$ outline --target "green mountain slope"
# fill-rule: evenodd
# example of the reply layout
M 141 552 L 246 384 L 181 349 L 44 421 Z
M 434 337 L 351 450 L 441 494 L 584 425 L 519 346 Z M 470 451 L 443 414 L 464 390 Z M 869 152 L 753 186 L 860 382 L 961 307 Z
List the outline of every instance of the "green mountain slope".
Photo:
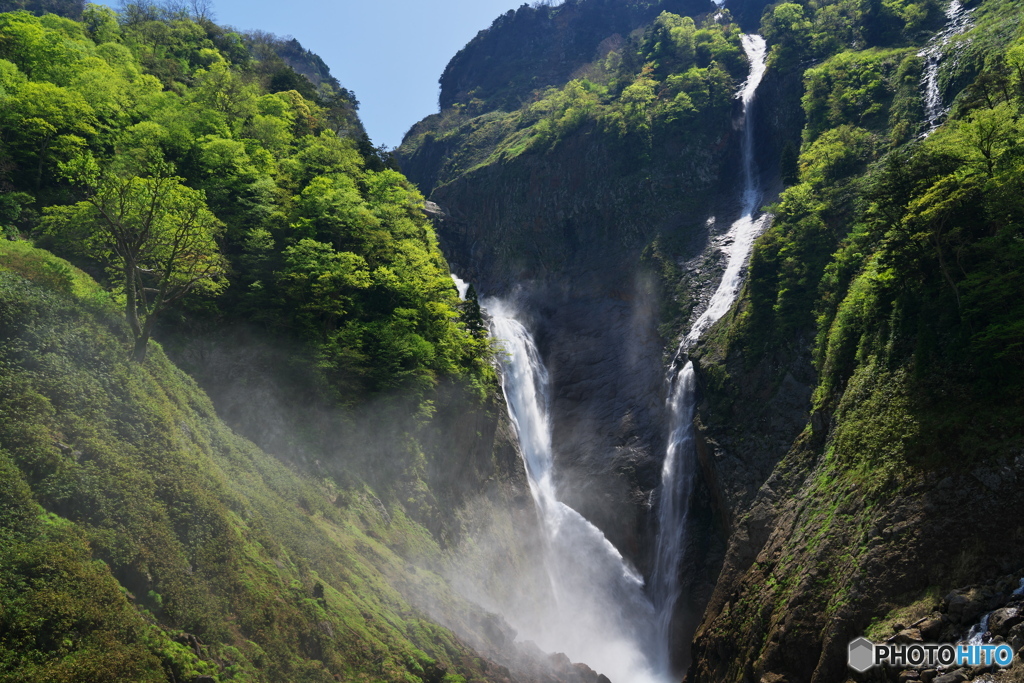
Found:
M 336 404 L 355 405 L 370 396 L 412 392 L 428 403 L 430 392 L 446 379 L 473 386 L 481 398 L 493 382 L 486 343 L 460 320 L 459 302 L 417 191 L 370 144 L 355 113 L 356 102 L 302 46 L 263 34 L 240 35 L 187 12 L 130 2 L 119 15 L 106 7 L 89 5 L 80 23 L 51 14 L 36 17 L 24 12 L 0 13 L 0 190 L 3 194 L 0 222 L 85 267 L 106 285 L 125 292 L 128 315 L 143 353 L 149 334 L 168 337 L 199 326 L 243 320 L 295 349 L 293 359 L 320 377 L 320 391 Z M 161 244 L 172 237 L 167 227 L 186 215 L 188 206 L 195 207 L 192 234 L 202 251 L 177 250 L 175 259 L 162 260 Z M 148 191 L 160 209 L 148 223 L 142 210 Z M 285 59 L 313 75 L 317 85 L 297 74 Z
M 0 13 L 0 424 L 3 498 L 0 592 L 0 679 L 5 681 L 192 680 L 506 680 L 510 673 L 479 658 L 478 651 L 509 658 L 507 626 L 453 595 L 442 577 L 454 569 L 443 547 L 463 538 L 462 506 L 472 498 L 479 507 L 515 494 L 518 460 L 501 421 L 488 342 L 462 318 L 480 315 L 460 304 L 418 192 L 366 138 L 353 99 L 311 52 L 265 33 L 241 35 L 179 8 L 129 2 L 120 12 L 89 4 L 78 20 L 18 11 Z M 238 431 L 259 439 L 264 451 L 220 421 L 208 396 L 150 338 L 164 341 L 212 391 Z M 274 350 L 265 367 L 255 361 L 232 335 L 240 329 L 255 347 Z M 191 352 L 201 345 L 204 359 L 228 353 L 225 363 L 201 364 Z M 471 650 L 437 621 L 458 629 L 476 650 Z M 239 386 L 237 377 L 261 377 L 261 387 Z
M 749 462 L 778 462 L 758 491 L 736 492 L 730 552 L 694 646 L 694 681 L 739 681 L 757 677 L 820 681 L 846 678 L 846 644 L 857 636 L 888 637 L 894 624 L 942 616 L 927 638 L 949 640 L 963 635 L 978 616 L 948 613 L 942 596 L 965 584 L 984 584 L 994 606 L 1016 585 L 1022 556 L 1020 520 L 1002 513 L 1024 503 L 1021 328 L 1019 286 L 1024 276 L 1020 251 L 1024 214 L 1021 198 L 1024 86 L 1019 65 L 1024 44 L 1018 3 L 987 0 L 971 10 L 973 26 L 946 46 L 938 83 L 952 110 L 949 120 L 926 137 L 921 93 L 920 23 L 937 7 L 903 8 L 888 17 L 852 14 L 850 27 L 863 49 L 814 51 L 824 13 L 844 6 L 774 6 L 765 11 L 765 31 L 785 10 L 805 16 L 774 35 L 773 68 L 802 74 L 803 147 L 789 187 L 773 208 L 774 223 L 755 248 L 743 297 L 698 353 L 708 398 L 699 415 L 708 441 L 706 463 L 720 482 Z M 795 411 L 781 399 L 767 406 L 763 397 L 787 392 L 794 368 L 801 368 L 814 390 L 801 410 L 812 413 L 804 431 L 782 448 L 750 435 Z M 884 37 L 893 47 L 867 47 Z
M 20 242 L 0 243 L 0 461 L 2 489 L 0 525 L 0 681 L 166 680 L 305 681 L 352 680 L 437 681 L 481 680 L 498 675 L 447 630 L 426 619 L 405 596 L 431 597 L 452 614 L 470 614 L 428 567 L 441 568 L 440 549 L 427 531 L 363 486 L 338 487 L 329 479 L 299 475 L 226 428 L 201 390 L 155 347 L 144 365 L 126 362 L 131 339 L 112 300 L 88 277 L 62 261 Z

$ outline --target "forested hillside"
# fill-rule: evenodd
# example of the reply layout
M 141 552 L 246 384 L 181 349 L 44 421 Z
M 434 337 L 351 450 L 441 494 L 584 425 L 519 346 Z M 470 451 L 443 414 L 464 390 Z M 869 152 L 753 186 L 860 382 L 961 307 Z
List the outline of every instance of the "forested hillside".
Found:
M 2 14 L 3 179 L 7 189 L 2 220 L 16 232 L 43 238 L 41 243 L 77 261 L 125 294 L 134 334 L 141 344 L 165 315 L 240 318 L 285 332 L 301 342 L 339 401 L 350 402 L 398 388 L 427 392 L 444 376 L 481 384 L 488 376 L 481 343 L 457 323 L 457 298 L 416 190 L 368 142 L 355 115 L 353 97 L 328 77 L 315 87 L 277 56 L 288 44 L 265 35 L 244 36 L 154 5 L 132 4 L 119 16 L 103 6 L 87 6 L 80 23 L 51 14 L 39 17 L 17 12 Z M 176 238 L 163 225 L 189 214 L 194 251 L 171 256 L 163 250 Z M 125 231 L 149 231 L 140 245 L 122 244 Z M 150 203 L 157 208 L 150 226 L 138 213 Z M 138 267 L 130 278 L 122 273 L 130 260 Z
M 221 423 L 203 392 L 155 347 L 144 364 L 127 361 L 133 345 L 117 301 L 80 270 L 23 242 L 0 243 L 0 602 L 0 680 L 13 682 L 94 681 L 256 681 L 423 680 L 451 682 L 484 678 L 486 666 L 449 631 L 431 622 L 408 600 L 412 595 L 439 600 L 452 615 L 473 615 L 428 567 L 442 570 L 440 550 L 431 535 L 389 500 L 387 508 L 369 487 L 298 474 Z
M 201 11 L 209 5 L 129 3 L 118 13 L 104 6 L 26 2 L 0 14 L 0 545 L 0 681 L 150 681 L 505 680 L 515 675 L 482 659 L 438 619 L 492 655 L 508 638 L 500 621 L 454 595 L 442 576 L 452 569 L 441 549 L 462 534 L 461 506 L 470 494 L 511 502 L 521 470 L 506 433 L 495 435 L 501 410 L 478 309 L 460 303 L 419 194 L 385 153 L 372 147 L 356 114 L 357 102 L 299 42 L 219 27 Z M 157 340 L 193 369 L 241 434 L 226 425 L 197 383 L 174 366 Z

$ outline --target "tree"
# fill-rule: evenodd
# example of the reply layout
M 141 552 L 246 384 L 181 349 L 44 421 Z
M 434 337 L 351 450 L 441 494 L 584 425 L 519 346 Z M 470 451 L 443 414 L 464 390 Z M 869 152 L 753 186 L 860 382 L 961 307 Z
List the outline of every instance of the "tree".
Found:
M 181 178 L 169 175 L 167 167 L 157 168 L 156 173 L 147 177 L 128 173 L 89 171 L 86 163 L 72 176 L 87 187 L 88 198 L 73 205 L 48 208 L 45 226 L 49 233 L 80 238 L 89 254 L 105 262 L 118 275 L 124 290 L 126 318 L 135 340 L 132 358 L 140 363 L 145 360 L 148 342 L 158 317 L 170 305 L 194 291 L 218 293 L 227 285 L 224 278 L 226 264 L 217 247 L 217 238 L 224 227 L 207 207 L 204 193 L 185 186 Z
M 475 337 L 479 339 L 484 339 L 487 335 L 487 330 L 486 325 L 478 299 L 477 293 L 473 284 L 471 283 L 468 288 L 465 300 L 460 306 L 462 313 L 462 318 L 468 331 Z
M 94 111 L 80 93 L 45 82 L 27 82 L 17 87 L 16 94 L 4 99 L 0 114 L 0 127 L 4 127 L 11 156 L 20 170 L 19 187 L 39 191 L 53 169 L 54 161 L 60 162 L 76 155 L 96 133 Z

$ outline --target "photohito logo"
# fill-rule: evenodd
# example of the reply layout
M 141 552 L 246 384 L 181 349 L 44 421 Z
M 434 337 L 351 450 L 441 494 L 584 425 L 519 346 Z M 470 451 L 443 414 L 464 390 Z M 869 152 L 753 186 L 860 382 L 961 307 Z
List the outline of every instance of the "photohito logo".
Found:
M 926 644 L 922 643 L 877 645 L 865 638 L 861 637 L 850 642 L 848 652 L 848 665 L 857 672 L 864 672 L 873 667 L 885 664 L 896 666 L 962 666 L 995 665 L 1001 667 L 1010 666 L 1014 657 L 1013 648 L 1007 644 Z

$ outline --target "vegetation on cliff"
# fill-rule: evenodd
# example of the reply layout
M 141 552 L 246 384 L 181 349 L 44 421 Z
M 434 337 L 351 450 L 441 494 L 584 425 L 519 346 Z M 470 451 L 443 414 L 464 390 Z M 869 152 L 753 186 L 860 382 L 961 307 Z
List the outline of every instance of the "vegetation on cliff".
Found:
M 509 73 L 510 83 L 486 83 L 454 95 L 456 73 L 465 60 L 455 57 L 442 78 L 442 111 L 411 128 L 398 154 L 428 191 L 485 165 L 506 163 L 521 154 L 543 154 L 574 134 L 595 136 L 590 144 L 611 145 L 624 168 L 631 168 L 649 158 L 659 142 L 680 129 L 689 132 L 687 144 L 695 149 L 712 144 L 727 128 L 735 89 L 747 71 L 739 39 L 739 28 L 731 22 L 727 11 L 703 14 L 697 23 L 693 17 L 663 11 L 624 37 L 618 34 L 593 46 L 598 56 L 575 63 L 572 78 L 532 89 Z M 568 3 L 555 7 L 522 8 L 499 19 L 486 34 L 487 44 L 512 40 L 515 35 L 530 31 L 541 13 L 549 21 L 576 21 L 586 27 L 602 16 L 586 3 Z M 472 42 L 464 51 L 472 53 L 477 46 Z
M 792 361 L 808 350 L 818 377 L 808 406 L 812 417 L 753 502 L 735 521 L 748 541 L 734 546 L 696 642 L 694 672 L 699 680 L 742 680 L 752 672 L 821 681 L 844 675 L 845 643 L 898 607 L 930 613 L 937 596 L 966 583 L 989 582 L 1019 568 L 1019 525 L 1006 519 L 999 541 L 986 541 L 995 510 L 1020 499 L 1020 451 L 1024 443 L 1021 396 L 1024 379 L 1024 311 L 1018 294 L 1024 279 L 1024 205 L 1021 194 L 1024 98 L 1024 38 L 1017 3 L 987 0 L 971 10 L 973 27 L 948 43 L 937 77 L 941 94 L 953 106 L 945 123 L 930 131 L 921 94 L 925 62 L 919 51 L 941 7 L 929 3 L 882 6 L 878 12 L 849 13 L 842 3 L 785 4 L 766 8 L 763 27 L 772 40 L 772 68 L 802 76 L 804 126 L 800 158 L 773 212 L 774 223 L 755 246 L 744 296 L 700 353 L 710 394 L 702 420 L 720 426 L 741 413 L 751 391 L 775 391 Z M 825 13 L 848 15 L 853 39 L 837 46 L 819 26 Z M 745 373 L 761 376 L 761 387 L 743 389 Z M 954 637 L 971 624 L 964 622 L 943 636 Z M 985 478 L 990 471 L 1003 473 L 998 481 Z M 796 639 L 815 646 L 801 652 Z
M 440 548 L 458 535 L 457 506 L 497 474 L 489 440 L 496 428 L 495 383 L 478 308 L 460 303 L 419 194 L 384 152 L 372 147 L 356 115 L 357 102 L 301 44 L 262 33 L 241 34 L 210 22 L 206 4 L 127 3 L 119 13 L 101 5 L 29 1 L 3 4 L 0 16 L 0 551 L 0 681 L 299 681 L 376 680 L 445 683 L 506 677 L 424 613 L 431 608 L 475 637 L 488 617 L 451 594 L 440 575 L 447 561 Z M 218 350 L 232 346 L 228 331 L 242 327 L 275 355 L 263 375 L 290 382 L 283 394 L 262 386 L 245 394 L 247 412 L 232 428 L 274 423 L 273 455 L 228 428 L 196 382 L 178 369 L 151 336 L 183 353 L 199 332 L 220 336 Z M 273 417 L 264 406 L 290 392 L 302 400 Z M 232 358 L 231 374 L 252 359 Z
M 831 409 L 857 369 L 877 362 L 880 368 L 907 367 L 920 383 L 954 381 L 962 389 L 944 400 L 966 400 L 972 409 L 1015 404 L 1024 366 L 1021 301 L 1015 295 L 1024 276 L 1019 245 L 1024 234 L 1020 157 L 1024 134 L 1019 122 L 1024 109 L 1024 37 L 1012 33 L 994 36 L 986 19 L 1010 11 L 993 1 L 979 7 L 979 26 L 962 39 L 992 43 L 971 84 L 957 99 L 950 120 L 922 139 L 921 107 L 899 106 L 918 93 L 921 63 L 915 49 L 843 52 L 804 72 L 806 88 L 802 103 L 807 121 L 797 183 L 786 189 L 774 209 L 775 223 L 755 248 L 745 300 L 729 334 L 751 363 L 769 346 L 791 338 L 796 330 L 816 329 L 816 363 L 821 377 L 814 409 Z M 953 444 L 937 423 L 925 431 L 947 450 Z M 967 450 L 995 446 L 999 440 L 979 439 Z M 1008 432 L 1020 432 L 1015 419 L 1006 424 Z M 920 396 L 942 396 L 922 387 Z
M 208 398 L 155 347 L 143 364 L 127 361 L 133 343 L 118 302 L 89 277 L 62 260 L 22 242 L 0 242 L 0 565 L 0 681 L 190 681 L 204 675 L 218 681 L 304 681 L 367 680 L 455 682 L 483 678 L 483 666 L 450 632 L 424 619 L 406 595 L 432 596 L 458 613 L 460 603 L 427 567 L 441 567 L 440 549 L 429 533 L 389 500 L 387 508 L 369 487 L 298 474 L 236 434 L 218 419 Z

